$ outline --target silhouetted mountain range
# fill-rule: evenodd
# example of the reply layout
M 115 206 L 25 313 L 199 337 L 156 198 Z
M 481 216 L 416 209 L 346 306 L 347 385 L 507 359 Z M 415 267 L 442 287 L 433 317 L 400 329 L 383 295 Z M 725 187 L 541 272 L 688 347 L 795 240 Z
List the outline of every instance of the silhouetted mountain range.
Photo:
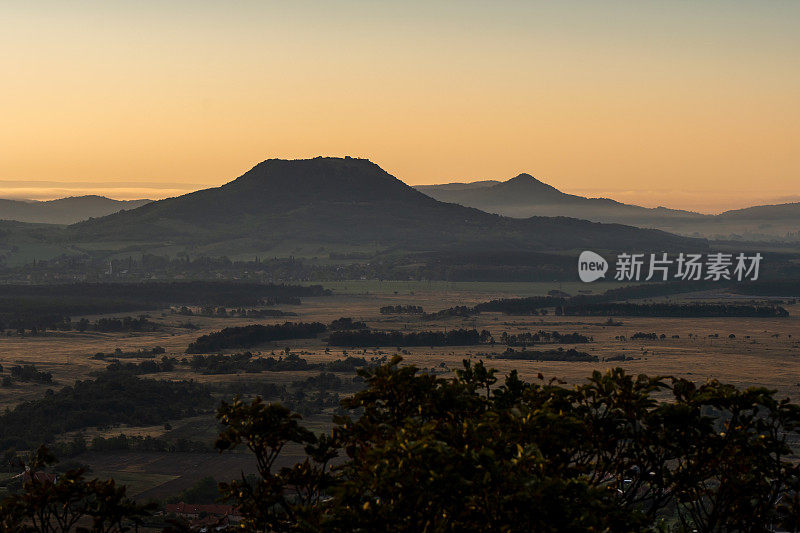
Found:
M 134 209 L 152 201 L 146 199 L 122 201 L 95 195 L 70 197 L 47 201 L 20 200 L 0 199 L 0 220 L 9 220 L 36 223 L 61 224 L 71 224 L 94 217 L 100 217 L 126 209 Z
M 374 246 L 384 248 L 424 250 L 429 249 L 489 249 L 562 250 L 586 247 L 613 249 L 662 249 L 706 246 L 703 241 L 680 238 L 663 232 L 616 225 L 599 224 L 568 218 L 531 217 L 523 220 L 490 214 L 473 208 L 438 201 L 410 187 L 368 160 L 351 158 L 320 158 L 304 160 L 270 159 L 257 165 L 240 177 L 222 186 L 150 203 L 139 208 L 75 224 L 67 230 L 72 242 L 101 241 L 133 241 L 151 247 L 159 243 L 166 245 L 189 245 L 204 253 L 263 250 L 288 242 Z
M 726 212 L 718 215 L 709 215 L 663 207 L 649 208 L 619 202 L 606 198 L 590 198 L 564 193 L 528 174 L 523 173 L 504 182 L 488 180 L 471 183 L 455 183 L 439 185 L 417 186 L 416 189 L 438 200 L 477 208 L 487 212 L 518 218 L 525 218 L 533 216 L 565 216 L 600 222 L 625 224 L 639 227 L 660 229 L 674 233 L 710 237 L 725 237 L 738 236 L 756 240 L 766 238 L 770 239 L 795 236 L 800 228 L 800 203 L 754 207 Z

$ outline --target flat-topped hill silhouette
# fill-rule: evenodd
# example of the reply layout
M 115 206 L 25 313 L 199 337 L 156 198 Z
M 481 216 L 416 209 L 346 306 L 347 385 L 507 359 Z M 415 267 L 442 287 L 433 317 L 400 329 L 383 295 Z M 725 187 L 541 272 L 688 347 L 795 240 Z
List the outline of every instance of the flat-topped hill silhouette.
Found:
M 615 225 L 598 224 L 574 219 L 537 217 L 521 220 L 486 213 L 476 209 L 438 201 L 414 189 L 364 158 L 318 158 L 302 160 L 268 159 L 226 185 L 151 203 L 140 208 L 76 224 L 70 228 L 71 237 L 80 241 L 97 240 L 168 241 L 172 243 L 206 245 L 245 239 L 264 243 L 284 241 L 360 244 L 369 244 L 406 249 L 433 249 L 467 247 L 485 247 L 493 249 L 568 249 L 584 247 L 661 249 L 704 245 L 703 241 L 689 240 L 662 232 Z

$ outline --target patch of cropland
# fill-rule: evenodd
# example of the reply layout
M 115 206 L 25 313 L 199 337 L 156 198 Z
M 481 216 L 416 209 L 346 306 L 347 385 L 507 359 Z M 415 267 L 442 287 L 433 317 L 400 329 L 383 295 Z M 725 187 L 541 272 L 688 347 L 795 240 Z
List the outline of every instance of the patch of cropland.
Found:
M 221 331 L 202 336 L 188 346 L 186 352 L 192 354 L 213 352 L 225 349 L 236 348 L 246 348 L 269 342 L 283 340 L 313 338 L 327 330 L 326 326 L 320 322 L 306 323 L 299 322 L 297 323 L 287 322 L 283 324 L 271 325 L 255 324 L 251 325 L 225 328 Z
M 595 362 L 599 361 L 598 357 L 590 354 L 572 349 L 565 350 L 561 348 L 553 350 L 526 350 L 516 351 L 510 348 L 501 354 L 494 356 L 495 359 L 537 361 L 553 361 L 576 362 Z
M 236 282 L 192 281 L 186 282 L 98 283 L 86 283 L 43 285 L 4 285 L 0 297 L 0 326 L 15 329 L 49 328 L 56 329 L 70 328 L 70 317 L 77 315 L 114 313 L 150 309 L 175 305 L 198 306 L 254 306 L 281 303 L 297 303 L 297 298 L 327 295 L 331 293 L 318 285 L 306 286 Z
M 65 387 L 58 391 L 48 391 L 42 398 L 22 403 L 0 415 L 0 450 L 9 448 L 28 449 L 50 441 L 57 435 L 70 431 L 92 427 L 102 427 L 120 424 L 137 425 L 151 425 L 163 423 L 167 420 L 191 416 L 214 405 L 209 390 L 199 383 L 188 381 L 160 381 L 145 379 L 122 373 L 106 373 L 93 380 L 77 381 L 73 386 Z
M 650 317 L 686 317 L 690 318 L 723 317 L 783 318 L 789 316 L 788 310 L 780 306 L 702 303 L 673 304 L 669 303 L 649 303 L 645 304 L 633 303 L 595 303 L 593 304 L 568 304 L 556 309 L 556 314 L 561 314 L 567 316 L 627 316 Z
M 346 347 L 415 346 L 457 346 L 478 345 L 486 342 L 491 338 L 491 334 L 485 330 L 480 332 L 475 329 L 458 329 L 445 332 L 433 331 L 427 331 L 404 333 L 400 331 L 389 331 L 385 332 L 361 330 L 357 331 L 335 331 L 330 334 L 328 341 L 329 346 Z

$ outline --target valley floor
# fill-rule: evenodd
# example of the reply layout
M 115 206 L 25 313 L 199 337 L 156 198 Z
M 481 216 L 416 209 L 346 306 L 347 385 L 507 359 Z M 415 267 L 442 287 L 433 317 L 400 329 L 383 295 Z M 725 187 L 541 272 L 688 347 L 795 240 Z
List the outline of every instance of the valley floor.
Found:
M 571 383 L 581 382 L 593 372 L 619 366 L 631 374 L 670 375 L 702 382 L 712 378 L 741 387 L 762 386 L 777 390 L 780 396 L 800 401 L 800 305 L 786 305 L 791 317 L 770 319 L 740 318 L 619 318 L 620 325 L 607 325 L 605 317 L 515 316 L 493 313 L 426 321 L 415 315 L 380 315 L 379 308 L 388 305 L 420 305 L 428 312 L 459 305 L 472 305 L 492 298 L 542 293 L 543 287 L 509 287 L 502 292 L 496 287 L 404 287 L 398 284 L 381 290 L 355 282 L 347 286 L 337 286 L 334 296 L 303 299 L 302 305 L 283 305 L 280 309 L 297 313 L 296 317 L 261 319 L 190 317 L 173 314 L 166 310 L 150 310 L 150 319 L 162 326 L 159 331 L 144 333 L 49 332 L 44 335 L 22 337 L 15 335 L 0 337 L 0 363 L 6 369 L 19 364 L 34 364 L 37 369 L 52 373 L 55 384 L 16 383 L 0 389 L 0 410 L 42 396 L 47 389 L 59 389 L 105 369 L 110 362 L 92 357 L 99 352 L 111 354 L 118 348 L 125 352 L 164 347 L 165 355 L 183 359 L 187 345 L 199 336 L 228 326 L 295 321 L 328 323 L 340 317 L 352 317 L 377 330 L 438 331 L 465 328 L 487 329 L 499 340 L 501 334 L 544 331 L 586 335 L 594 338 L 592 343 L 575 345 L 536 345 L 533 349 L 574 348 L 598 357 L 599 362 L 545 362 L 496 359 L 507 347 L 498 344 L 460 347 L 414 347 L 402 349 L 405 362 L 447 377 L 465 359 L 482 360 L 504 374 L 516 368 L 523 379 L 534 381 L 539 373 Z M 171 421 L 168 426 L 87 428 L 80 433 L 89 440 L 95 436 L 142 435 L 209 442 L 209 453 L 149 452 L 86 452 L 73 459 L 91 467 L 94 475 L 114 478 L 129 485 L 131 494 L 141 499 L 164 499 L 194 485 L 203 476 L 227 479 L 255 471 L 250 454 L 239 453 L 220 455 L 210 450 L 218 428 L 212 410 L 193 417 Z M 177 365 L 173 371 L 141 376 L 170 380 L 189 379 L 228 387 L 231 391 L 264 382 L 286 385 L 319 374 L 319 370 L 227 374 L 201 374 L 184 365 Z M 311 363 L 325 362 L 351 355 L 368 358 L 397 354 L 395 347 L 375 349 L 327 349 L 321 338 L 278 342 L 253 348 L 253 353 L 281 355 L 286 348 Z M 306 423 L 315 430 L 327 429 L 333 407 L 307 418 Z M 663 340 L 630 340 L 638 332 L 666 335 Z M 352 372 L 335 373 L 342 379 L 352 380 Z M 625 361 L 604 361 L 624 354 Z M 136 362 L 146 359 L 133 357 L 121 361 Z M 216 393 L 215 398 L 221 400 L 226 394 Z M 198 328 L 189 330 L 187 321 Z

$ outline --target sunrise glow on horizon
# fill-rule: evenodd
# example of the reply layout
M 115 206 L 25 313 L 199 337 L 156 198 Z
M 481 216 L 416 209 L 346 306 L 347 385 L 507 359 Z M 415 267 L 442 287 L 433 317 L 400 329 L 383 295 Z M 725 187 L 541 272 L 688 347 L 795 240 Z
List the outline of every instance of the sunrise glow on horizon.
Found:
M 0 197 L 45 198 L 91 193 L 118 198 L 159 198 L 226 183 L 264 159 L 346 155 L 368 158 L 410 185 L 509 178 L 524 171 L 568 193 L 610 197 L 624 202 L 711 212 L 761 203 L 799 201 L 800 149 L 799 2 L 671 2 L 631 1 L 378 3 L 353 0 L 335 3 L 302 2 L 3 2 L 0 28 L 2 83 L 0 134 Z

